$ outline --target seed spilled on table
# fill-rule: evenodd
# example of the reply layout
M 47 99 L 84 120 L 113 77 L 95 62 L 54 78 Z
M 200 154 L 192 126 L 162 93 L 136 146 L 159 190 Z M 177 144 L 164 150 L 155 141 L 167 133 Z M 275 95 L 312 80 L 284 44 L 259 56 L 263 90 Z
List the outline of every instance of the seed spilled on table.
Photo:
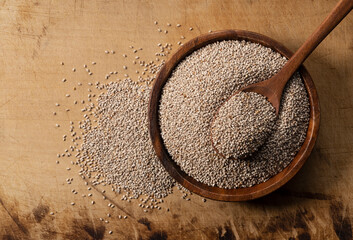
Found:
M 166 196 L 174 184 L 173 179 L 166 173 L 155 154 L 149 138 L 147 114 L 150 87 L 146 86 L 141 86 L 129 79 L 125 79 L 117 82 L 106 85 L 107 92 L 101 95 L 98 100 L 98 106 L 97 113 L 99 116 L 98 126 L 92 128 L 90 119 L 85 120 L 80 127 L 88 131 L 84 136 L 81 155 L 79 162 L 84 174 L 91 176 L 91 172 L 98 172 L 103 175 L 106 183 L 119 186 L 119 188 L 131 191 L 132 197 L 135 198 L 142 194 L 146 194 L 153 195 L 158 198 Z

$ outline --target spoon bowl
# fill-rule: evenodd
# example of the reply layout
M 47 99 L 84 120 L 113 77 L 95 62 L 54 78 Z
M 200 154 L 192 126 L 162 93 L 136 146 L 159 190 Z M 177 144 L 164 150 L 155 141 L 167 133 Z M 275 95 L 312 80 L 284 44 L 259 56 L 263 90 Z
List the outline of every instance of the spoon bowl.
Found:
M 241 159 L 245 159 L 249 157 L 259 149 L 266 141 L 272 133 L 276 124 L 277 116 L 276 112 L 271 103 L 261 94 L 256 97 L 260 101 L 266 102 L 266 104 L 258 107 L 255 102 L 245 102 L 239 101 L 240 94 L 246 94 L 247 91 L 243 91 L 237 90 L 219 106 L 212 119 L 209 132 L 211 144 L 214 150 L 219 156 L 230 160 Z M 231 110 L 226 111 L 229 115 L 222 115 L 222 113 L 232 101 L 236 101 L 236 105 L 232 105 Z M 244 111 L 248 113 L 246 122 L 246 126 L 242 125 L 244 113 Z M 248 96 L 245 101 L 253 101 L 255 96 L 251 97 Z M 249 116 L 251 116 L 252 121 L 249 121 Z M 253 91 L 249 91 L 247 94 L 249 94 Z M 237 115 L 242 112 L 241 116 Z

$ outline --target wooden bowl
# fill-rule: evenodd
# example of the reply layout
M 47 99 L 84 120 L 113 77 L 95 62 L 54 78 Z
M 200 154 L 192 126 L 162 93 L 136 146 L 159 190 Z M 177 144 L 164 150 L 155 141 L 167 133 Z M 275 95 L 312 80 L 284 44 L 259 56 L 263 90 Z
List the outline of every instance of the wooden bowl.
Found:
M 270 193 L 283 185 L 291 179 L 299 170 L 303 165 L 313 149 L 318 133 L 320 118 L 319 102 L 316 89 L 311 77 L 305 68 L 301 66 L 299 71 L 303 79 L 309 96 L 310 104 L 310 120 L 305 141 L 297 154 L 290 164 L 282 171 L 265 182 L 248 188 L 230 189 L 224 189 L 217 187 L 212 187 L 197 181 L 183 172 L 177 164 L 173 161 L 164 144 L 161 135 L 158 112 L 162 90 L 173 70 L 184 58 L 194 51 L 206 45 L 217 41 L 228 40 L 244 40 L 257 43 L 270 48 L 288 58 L 292 57 L 292 52 L 276 41 L 266 36 L 257 33 L 241 30 L 225 30 L 203 35 L 197 37 L 184 44 L 166 63 L 160 71 L 155 82 L 151 93 L 148 113 L 150 134 L 154 149 L 158 157 L 168 173 L 178 182 L 183 186 L 189 190 L 204 197 L 216 200 L 229 201 L 244 201 L 258 198 Z

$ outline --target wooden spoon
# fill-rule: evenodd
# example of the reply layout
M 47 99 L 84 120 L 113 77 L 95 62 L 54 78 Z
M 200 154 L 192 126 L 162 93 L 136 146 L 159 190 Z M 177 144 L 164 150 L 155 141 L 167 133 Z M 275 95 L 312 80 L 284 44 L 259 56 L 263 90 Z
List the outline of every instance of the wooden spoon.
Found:
M 213 119 L 214 122 L 220 109 L 231 99 L 241 91 L 244 92 L 255 92 L 265 96 L 275 109 L 276 114 L 278 117 L 282 93 L 287 82 L 304 61 L 321 42 L 353 8 L 353 0 L 341 0 L 316 30 L 304 43 L 277 74 L 267 80 L 247 86 L 237 91 L 220 106 Z M 251 155 L 250 149 L 257 149 L 262 145 L 263 141 L 259 141 L 256 143 L 261 145 L 251 148 L 241 148 L 244 157 Z M 221 157 L 225 157 L 223 153 L 215 146 L 212 135 L 212 130 L 211 133 L 211 142 L 215 150 Z M 241 141 L 239 147 L 243 146 Z
M 311 53 L 322 41 L 341 21 L 353 8 L 353 0 L 341 0 L 330 13 L 314 32 L 303 44 L 288 61 L 280 71 L 274 76 L 264 81 L 254 84 L 252 84 L 241 89 L 238 91 L 251 92 L 255 92 L 264 95 L 273 106 L 276 110 L 277 116 L 279 112 L 280 103 L 284 87 L 288 81 L 294 73 Z

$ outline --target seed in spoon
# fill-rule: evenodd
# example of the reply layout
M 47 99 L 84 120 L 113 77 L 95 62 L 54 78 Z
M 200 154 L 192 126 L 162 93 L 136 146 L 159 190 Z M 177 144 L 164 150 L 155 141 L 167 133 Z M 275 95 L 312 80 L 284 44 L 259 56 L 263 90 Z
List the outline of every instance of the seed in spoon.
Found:
M 274 128 L 276 120 L 276 116 L 275 109 L 269 101 L 263 95 L 253 92 L 239 92 L 233 96 L 221 106 L 212 123 L 211 128 L 211 133 L 214 146 L 218 152 L 225 157 L 238 159 L 250 156 L 262 146 L 270 135 Z

